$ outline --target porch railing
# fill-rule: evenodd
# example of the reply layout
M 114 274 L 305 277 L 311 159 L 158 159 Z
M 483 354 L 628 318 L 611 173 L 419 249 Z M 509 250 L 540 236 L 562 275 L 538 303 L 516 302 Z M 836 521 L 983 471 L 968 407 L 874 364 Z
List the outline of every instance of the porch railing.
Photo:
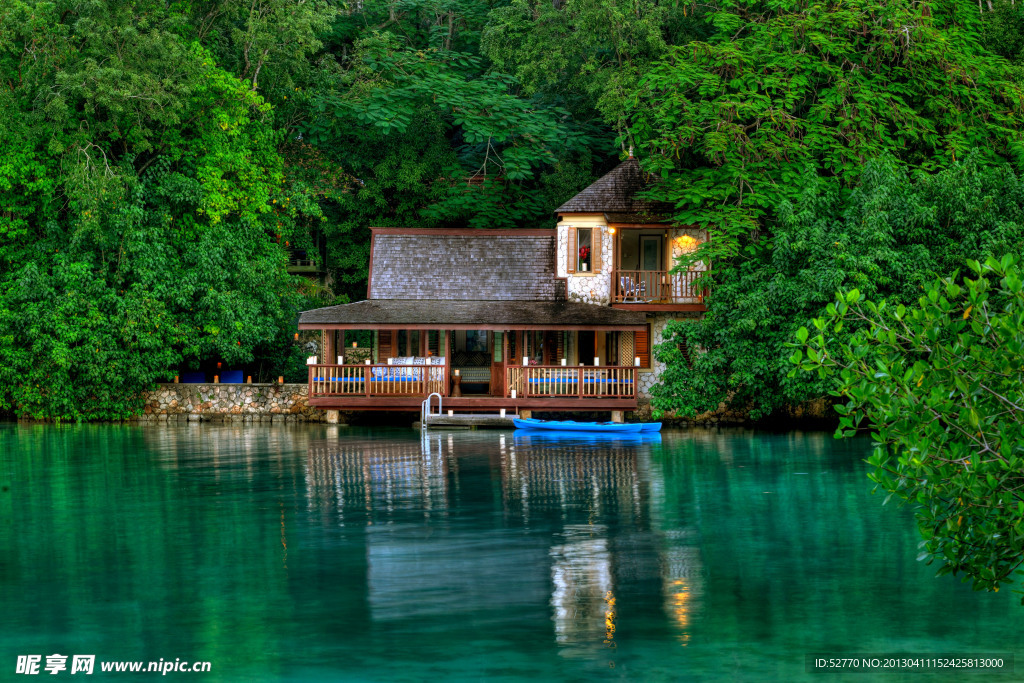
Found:
M 636 394 L 636 368 L 627 366 L 568 367 L 564 366 L 515 366 L 507 368 L 506 396 L 510 398 L 512 390 L 516 391 L 516 398 L 540 397 L 619 398 L 634 398 Z
M 309 398 L 336 396 L 363 397 L 426 395 L 436 392 L 447 395 L 447 375 L 445 366 L 368 364 L 339 365 L 322 364 L 309 366 Z
M 447 368 L 442 366 L 366 364 L 340 365 L 320 364 L 308 366 L 310 398 L 337 397 L 381 397 L 426 396 L 435 391 L 447 397 L 449 382 Z M 511 398 L 514 389 L 517 398 L 636 398 L 637 369 L 630 366 L 567 367 L 563 366 L 513 366 L 507 368 L 505 398 Z
M 672 274 L 668 271 L 636 270 L 622 270 L 614 272 L 613 283 L 613 303 L 700 303 L 704 300 L 700 291 L 693 286 L 693 282 L 704 273 L 693 271 Z

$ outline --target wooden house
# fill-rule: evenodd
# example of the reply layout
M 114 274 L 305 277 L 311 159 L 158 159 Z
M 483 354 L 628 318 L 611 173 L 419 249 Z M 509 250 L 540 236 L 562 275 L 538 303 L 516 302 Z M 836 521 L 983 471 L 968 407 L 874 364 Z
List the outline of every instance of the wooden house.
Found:
M 310 404 L 328 410 L 417 410 L 428 393 L 444 395 L 444 407 L 462 411 L 609 410 L 616 419 L 646 398 L 661 369 L 650 353 L 669 319 L 702 315 L 703 301 L 692 285 L 695 272 L 671 274 L 673 259 L 706 238 L 700 230 L 671 226 L 666 220 L 667 207 L 636 197 L 648 181 L 633 156 L 557 209 L 558 222 L 554 229 L 502 230 L 375 228 L 372 232 L 368 296 L 365 301 L 302 312 L 298 328 L 322 331 L 322 357 L 309 366 Z M 372 358 L 359 362 L 345 362 L 345 335 L 348 330 L 373 330 Z

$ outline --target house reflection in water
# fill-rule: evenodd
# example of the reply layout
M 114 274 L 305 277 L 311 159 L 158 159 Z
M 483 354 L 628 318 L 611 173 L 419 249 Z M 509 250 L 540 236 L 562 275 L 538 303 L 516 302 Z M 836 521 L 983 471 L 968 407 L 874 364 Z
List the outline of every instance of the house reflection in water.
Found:
M 422 449 L 419 442 L 411 441 L 356 439 L 342 439 L 335 441 L 317 441 L 309 446 L 307 481 L 311 506 L 319 506 L 326 512 L 338 515 L 340 524 L 363 523 L 370 525 L 387 520 L 403 510 L 420 510 L 429 518 L 435 511 L 443 514 L 447 509 L 448 464 L 439 452 L 431 454 Z
M 563 513 L 586 511 L 585 522 L 592 522 L 604 515 L 613 514 L 637 524 L 645 523 L 646 516 L 642 502 L 641 484 L 637 464 L 638 451 L 645 447 L 642 441 L 628 439 L 556 438 L 540 433 L 526 433 L 516 432 L 512 446 L 501 448 L 501 468 L 505 501 L 511 507 L 521 506 L 524 522 L 529 520 L 530 508 L 555 508 Z
M 567 525 L 564 532 L 564 543 L 551 548 L 553 589 L 551 599 L 556 642 L 562 647 L 562 653 L 570 656 L 575 654 L 590 655 L 596 644 L 614 646 L 613 604 L 613 574 L 612 557 L 608 547 L 607 528 L 602 525 Z
M 677 629 L 680 642 L 684 645 L 689 643 L 693 635 L 694 617 L 702 607 L 703 587 L 704 583 L 703 568 L 699 548 L 687 532 L 672 532 L 665 535 L 667 546 L 664 553 L 663 588 L 665 599 L 665 609 L 673 621 Z
M 365 536 L 367 596 L 374 622 L 424 619 L 478 625 L 496 622 L 507 628 L 549 620 L 559 652 L 566 656 L 593 656 L 616 647 L 617 612 L 627 613 L 638 596 L 648 604 L 663 602 L 667 619 L 659 623 L 689 639 L 701 593 L 701 561 L 693 533 L 658 522 L 666 516 L 651 507 L 673 504 L 665 499 L 661 468 L 650 466 L 651 444 L 638 441 L 553 440 L 530 435 L 431 432 L 420 439 L 343 438 L 310 444 L 307 466 L 309 505 L 322 513 L 324 524 L 361 528 Z

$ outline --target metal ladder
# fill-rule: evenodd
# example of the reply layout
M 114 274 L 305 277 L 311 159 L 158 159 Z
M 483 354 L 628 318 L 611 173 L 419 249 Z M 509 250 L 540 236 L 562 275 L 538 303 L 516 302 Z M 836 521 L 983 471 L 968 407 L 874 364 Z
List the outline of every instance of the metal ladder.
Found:
M 442 405 L 442 398 L 441 394 L 437 392 L 432 392 L 421 404 L 421 418 L 420 422 L 422 431 L 427 429 L 427 417 L 431 416 L 430 407 L 431 399 L 436 395 L 438 398 L 438 414 L 439 416 L 443 414 Z

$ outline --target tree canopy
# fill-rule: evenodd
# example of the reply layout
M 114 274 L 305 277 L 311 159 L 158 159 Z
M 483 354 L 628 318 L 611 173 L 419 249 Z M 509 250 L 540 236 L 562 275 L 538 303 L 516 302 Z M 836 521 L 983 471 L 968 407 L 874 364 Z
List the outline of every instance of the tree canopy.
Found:
M 825 390 L 823 385 L 786 378 L 782 343 L 795 325 L 820 312 L 837 286 L 854 286 L 886 300 L 909 296 L 932 273 L 949 274 L 966 258 L 1019 250 L 1022 79 L 1021 6 L 999 0 L 989 9 L 963 0 L 951 4 L 726 0 L 700 5 L 654 0 L 372 0 L 351 4 L 314 0 L 156 2 L 11 0 L 0 7 L 0 357 L 0 410 L 39 418 L 113 418 L 139 410 L 139 392 L 186 369 L 222 362 L 251 369 L 256 376 L 301 378 L 301 349 L 291 340 L 297 310 L 365 296 L 370 226 L 549 227 L 553 209 L 615 165 L 629 145 L 642 149 L 643 164 L 663 178 L 654 193 L 676 204 L 676 222 L 709 227 L 714 239 L 693 258 L 710 259 L 712 283 L 704 322 L 671 328 L 676 340 L 661 352 L 670 364 L 655 405 L 667 410 L 698 410 L 729 396 L 754 405 L 756 416 Z M 288 275 L 288 259 L 298 253 L 319 264 L 326 275 L 317 283 Z M 689 366 L 674 344 L 706 349 Z
M 652 191 L 677 206 L 676 221 L 708 228 L 713 237 L 695 258 L 732 259 L 742 248 L 755 249 L 760 237 L 770 235 L 780 203 L 794 201 L 811 178 L 819 178 L 844 189 L 856 186 L 867 161 L 886 155 L 911 168 L 935 173 L 978 148 L 987 158 L 1024 162 L 1020 121 L 1024 92 L 1010 64 L 981 45 L 981 20 L 976 7 L 963 1 L 941 5 L 870 0 L 836 3 L 736 1 L 719 4 L 706 18 L 716 29 L 711 39 L 674 47 L 643 76 L 631 102 L 629 135 L 643 142 L 651 167 L 666 179 Z
M 850 436 L 860 427 L 871 428 L 876 449 L 868 461 L 878 488 L 916 506 L 923 550 L 919 559 L 939 563 L 939 574 L 962 574 L 978 590 L 998 590 L 1024 563 L 1024 496 L 1021 492 L 1024 461 L 1024 283 L 1018 258 L 968 262 L 972 276 L 957 284 L 956 277 L 929 282 L 915 306 L 875 304 L 854 288 L 827 305 L 826 315 L 815 319 L 811 330 L 798 328 L 792 363 L 837 382 L 833 393 L 843 401 L 837 408 L 843 416 L 838 435 Z M 843 327 L 858 323 L 858 332 L 844 335 Z

